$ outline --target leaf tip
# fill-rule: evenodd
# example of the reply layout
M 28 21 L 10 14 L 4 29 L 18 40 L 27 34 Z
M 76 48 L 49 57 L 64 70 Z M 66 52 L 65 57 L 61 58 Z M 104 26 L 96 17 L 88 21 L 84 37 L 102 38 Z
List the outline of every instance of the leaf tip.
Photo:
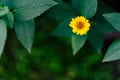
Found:
M 105 16 L 105 14 L 102 14 L 102 16 Z
M 26 50 L 29 52 L 27 53 L 31 53 L 31 48 Z
M 104 58 L 101 62 L 103 62 L 101 63 L 107 62 Z
M 2 56 L 2 51 L 0 54 L 0 60 Z
M 58 4 L 57 2 L 53 1 L 51 2 L 53 2 L 52 5 L 54 6 Z
M 115 59 L 110 60 L 109 58 L 104 57 L 102 61 L 104 63 L 105 62 L 109 62 L 114 60 Z
M 60 3 L 54 2 L 55 6 L 56 5 Z
M 73 49 L 73 56 L 75 56 L 78 51 L 74 51 Z
M 106 18 L 107 17 L 109 16 L 106 14 L 102 14 L 102 16 Z

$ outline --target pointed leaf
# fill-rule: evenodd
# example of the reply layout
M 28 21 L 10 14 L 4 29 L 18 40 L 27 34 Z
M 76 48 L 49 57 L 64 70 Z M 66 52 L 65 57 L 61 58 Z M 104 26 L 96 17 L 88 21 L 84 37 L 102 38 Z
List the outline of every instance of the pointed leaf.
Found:
M 86 41 L 88 37 L 88 35 L 84 35 L 82 36 L 74 34 L 72 37 L 72 42 L 73 54 L 74 55 L 82 48 Z
M 0 57 L 4 48 L 5 43 L 7 35 L 6 23 L 2 20 L 0 20 Z
M 110 13 L 108 14 L 103 14 L 103 15 L 108 22 L 117 30 L 120 31 L 120 13 Z
M 40 15 L 53 6 L 57 4 L 57 3 L 52 0 L 2 0 L 2 3 L 5 5 L 9 6 L 10 9 L 15 9 L 13 10 L 15 15 L 15 16 L 18 20 L 22 20 L 23 21 L 32 19 Z
M 105 20 L 105 19 L 102 15 L 102 14 L 109 13 L 114 11 L 112 7 L 111 7 L 106 3 L 101 0 L 98 0 L 98 6 L 99 4 L 97 11 L 97 12 L 95 16 L 96 27 L 98 30 L 99 31 L 103 33 L 110 32 L 116 32 L 117 30 L 110 24 L 109 23 L 109 22 Z
M 53 6 L 56 5 L 56 2 L 55 2 L 51 0 L 12 0 L 11 2 L 13 7 L 15 10 L 14 11 L 15 17 L 19 20 L 29 20 L 34 18 L 40 15 Z
M 91 18 L 96 14 L 97 8 L 97 0 L 72 0 L 73 7 L 83 16 L 88 17 L 86 18 Z
M 117 32 L 117 31 L 110 23 L 106 21 L 102 15 L 98 15 L 98 17 L 97 15 L 95 21 L 97 22 L 96 25 L 96 27 L 95 28 L 99 31 L 103 33 L 110 32 Z
M 30 54 L 32 46 L 34 37 L 34 33 L 35 29 L 34 21 L 30 20 L 31 21 L 19 21 L 15 22 L 15 31 L 17 36 L 19 40 L 22 44 L 28 51 Z
M 107 51 L 102 62 L 106 62 L 120 59 L 120 38 L 116 40 L 110 45 L 110 46 Z

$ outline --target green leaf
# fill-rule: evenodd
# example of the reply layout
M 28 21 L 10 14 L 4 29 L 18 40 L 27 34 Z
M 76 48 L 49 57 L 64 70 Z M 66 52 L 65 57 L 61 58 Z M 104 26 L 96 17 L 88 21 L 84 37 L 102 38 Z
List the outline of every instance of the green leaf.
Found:
M 98 17 L 97 15 L 95 20 L 96 22 L 96 27 L 95 28 L 100 32 L 106 33 L 107 32 L 117 32 L 117 30 L 106 21 L 102 15 L 98 15 Z
M 95 18 L 96 26 L 97 30 L 104 33 L 109 32 L 117 32 L 117 30 L 110 24 L 109 23 L 109 22 L 105 20 L 105 19 L 102 15 L 106 13 L 109 13 L 114 11 L 113 8 L 106 3 L 101 0 L 98 0 L 98 6 L 99 4 Z
M 0 7 L 0 17 L 8 13 L 9 11 L 8 7 L 4 6 L 6 7 Z
M 88 39 L 91 45 L 99 52 L 101 51 L 104 43 L 104 33 L 99 32 L 91 30 L 90 30 Z
M 1 0 L 3 4 L 9 6 L 10 9 L 13 9 L 13 11 L 15 15 L 16 19 L 24 21 L 32 19 L 40 15 L 53 6 L 57 4 L 57 3 L 52 0 Z
M 14 26 L 16 34 L 19 40 L 22 44 L 28 51 L 30 54 L 32 46 L 34 37 L 35 26 L 34 21 L 30 20 L 31 21 L 16 21 L 15 24 L 15 28 Z
M 4 48 L 7 35 L 6 23 L 2 20 L 0 20 L 0 57 Z
M 51 9 L 47 12 L 47 15 L 51 17 L 51 18 L 62 19 L 63 20 L 69 17 L 77 15 L 75 14 L 77 13 L 73 13 L 76 11 L 72 11 L 74 10 L 67 4 L 63 2 L 59 3 L 58 5 L 56 5 Z
M 117 30 L 120 31 L 120 13 L 110 13 L 108 14 L 103 14 L 103 15 L 108 22 Z
M 106 62 L 120 59 L 120 38 L 116 40 L 111 44 L 106 53 L 103 60 L 102 61 L 102 62 Z
M 5 19 L 8 26 L 8 27 L 13 28 L 14 22 L 14 14 L 13 16 L 12 12 L 8 12 L 6 16 L 6 19 Z
M 54 30 L 52 34 L 56 36 L 71 36 L 72 34 L 72 30 L 69 26 L 69 25 L 71 18 L 67 18 L 69 19 L 64 20 L 61 24 L 57 26 L 55 30 Z
M 88 35 L 84 35 L 82 36 L 74 34 L 73 36 L 72 34 L 72 42 L 73 54 L 74 55 L 82 48 L 86 41 L 88 37 Z
M 21 20 L 23 21 L 32 19 L 40 15 L 53 6 L 57 4 L 57 3 L 51 0 L 12 0 L 11 2 L 14 9 L 15 9 L 14 12 L 16 19 Z
M 97 8 L 97 0 L 72 0 L 73 7 L 83 16 L 88 17 L 86 18 L 91 18 L 96 14 Z

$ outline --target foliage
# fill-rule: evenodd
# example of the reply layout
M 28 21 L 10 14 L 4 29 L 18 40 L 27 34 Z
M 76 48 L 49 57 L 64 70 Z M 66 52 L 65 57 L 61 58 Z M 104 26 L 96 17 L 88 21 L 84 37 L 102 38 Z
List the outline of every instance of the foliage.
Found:
M 33 19 L 38 16 L 40 15 L 47 10 L 56 4 L 54 1 L 50 0 L 45 1 L 39 0 L 28 0 L 30 1 L 26 0 L 1 0 L 0 3 L 1 3 L 0 8 L 0 16 L 2 20 L 0 20 L 1 22 L 0 21 L 1 31 L 2 33 L 0 35 L 1 35 L 0 42 L 1 46 L 0 50 L 0 54 L 2 53 L 3 49 L 6 39 L 7 33 L 6 28 L 7 26 L 11 28 L 13 28 L 13 25 L 15 30 L 15 31 L 18 38 L 22 44 L 28 51 L 29 52 L 31 52 L 31 48 L 33 43 L 34 33 L 35 28 L 34 21 Z
M 0 62 L 0 80 L 119 80 L 119 76 L 118 72 L 119 68 L 118 62 L 112 63 L 114 62 L 108 63 L 101 63 L 101 62 L 106 62 L 120 59 L 119 54 L 120 40 L 119 36 L 120 27 L 119 29 L 120 23 L 120 18 L 119 7 L 115 8 L 112 4 L 118 0 L 0 0 L 0 55 L 2 54 Z M 89 31 L 84 35 L 78 35 L 72 32 L 72 30 L 69 25 L 71 20 L 78 16 L 82 16 L 89 20 L 91 26 Z M 105 51 L 105 57 L 103 55 Z M 33 49 L 31 48 L 33 44 Z M 28 52 L 31 53 L 32 54 L 28 54 Z M 59 36 L 61 37 L 54 37 Z
M 102 1 L 98 0 L 71 0 L 70 3 L 71 4 L 67 4 L 63 2 L 62 1 L 59 5 L 58 3 L 59 6 L 53 8 L 54 12 L 53 10 L 55 16 L 54 17 L 54 18 L 58 18 L 63 15 L 68 15 L 66 20 L 65 18 L 61 19 L 60 18 L 61 22 L 58 26 L 53 32 L 54 35 L 59 36 L 66 36 L 71 37 L 73 52 L 74 56 L 84 45 L 86 41 L 87 42 L 88 41 L 98 52 L 102 53 L 103 45 L 104 47 L 105 37 L 106 33 L 111 33 L 118 32 L 119 30 L 119 26 L 120 22 L 119 19 L 120 13 L 112 13 L 115 12 L 112 8 L 113 7 L 110 7 Z M 70 21 L 69 19 L 72 17 L 73 18 L 75 16 L 83 16 L 89 19 L 90 21 L 91 26 L 89 32 L 88 31 L 87 35 L 81 35 L 77 36 L 76 35 L 76 34 L 73 34 L 72 31 L 69 26 Z M 114 56 L 109 55 L 109 53 L 106 53 L 106 56 L 105 56 L 103 61 L 110 61 L 119 59 L 116 54 L 116 58 L 114 58 Z M 114 52 L 118 52 L 119 51 L 116 47 L 115 49 L 111 47 L 108 50 L 108 52 L 110 52 L 109 50 L 113 50 L 114 51 L 110 54 L 115 54 Z M 57 14 L 58 9 L 60 8 L 60 5 L 65 5 L 61 7 L 65 8 L 59 11 L 60 12 L 65 14 Z M 51 16 L 52 8 L 50 13 L 47 14 L 51 17 L 52 17 L 54 16 Z M 66 6 L 68 7 L 65 13 L 64 9 L 66 9 Z M 66 12 L 70 10 L 74 12 Z M 82 37 L 87 36 L 89 37 L 84 38 Z M 111 60 L 107 60 L 108 57 Z M 75 35 L 77 37 L 75 38 L 74 39 Z M 69 20 L 69 21 L 68 23 L 68 19 Z M 119 42 L 116 44 L 117 45 Z M 103 9 L 104 7 L 104 11 Z M 70 14 L 71 16 L 69 16 Z M 63 20 L 64 19 L 64 22 Z M 118 51 L 115 51 L 116 50 Z
M 120 39 L 116 39 L 118 40 L 114 41 L 108 49 L 108 51 L 107 51 L 105 56 L 103 60 L 103 62 L 115 60 L 119 59 L 119 52 L 120 50 L 119 49 L 120 45 L 119 47 L 120 43 Z M 113 55 L 113 53 L 114 53 L 114 54 Z
M 8 37 L 7 41 L 9 41 L 6 46 L 8 46 L 5 51 L 1 58 L 0 63 L 0 80 L 8 80 L 6 79 L 15 80 L 27 80 L 25 79 L 34 80 L 50 80 L 48 79 L 55 80 L 80 80 L 78 79 L 85 80 L 114 80 L 113 71 L 113 65 L 110 63 L 105 64 L 101 64 L 101 58 L 102 60 L 101 54 L 96 53 L 92 47 L 88 44 L 87 44 L 78 52 L 81 54 L 77 54 L 73 57 L 70 45 L 70 41 L 69 38 L 59 38 L 52 36 L 51 37 L 48 33 L 51 32 L 54 27 L 53 28 L 54 23 L 50 23 L 54 21 L 53 20 L 46 17 L 41 18 L 40 16 L 41 20 L 37 19 L 34 21 L 40 22 L 36 24 L 37 26 L 35 38 L 35 42 L 33 46 L 33 48 L 31 54 L 28 54 L 26 50 L 22 48 L 22 46 L 16 38 L 15 34 L 9 37 Z M 8 35 L 15 32 L 12 31 L 10 31 Z M 48 26 L 52 27 L 48 29 L 47 25 Z M 39 27 L 39 26 L 43 26 L 44 27 Z M 46 31 L 48 32 L 47 34 Z M 11 40 L 12 38 L 12 42 Z

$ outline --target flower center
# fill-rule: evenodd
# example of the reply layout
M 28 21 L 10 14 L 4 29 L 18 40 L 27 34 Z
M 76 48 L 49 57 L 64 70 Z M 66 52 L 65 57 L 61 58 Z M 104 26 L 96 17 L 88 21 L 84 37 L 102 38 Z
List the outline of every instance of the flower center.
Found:
M 76 26 L 77 26 L 78 29 L 82 29 L 84 26 L 85 25 L 81 22 L 78 22 Z

